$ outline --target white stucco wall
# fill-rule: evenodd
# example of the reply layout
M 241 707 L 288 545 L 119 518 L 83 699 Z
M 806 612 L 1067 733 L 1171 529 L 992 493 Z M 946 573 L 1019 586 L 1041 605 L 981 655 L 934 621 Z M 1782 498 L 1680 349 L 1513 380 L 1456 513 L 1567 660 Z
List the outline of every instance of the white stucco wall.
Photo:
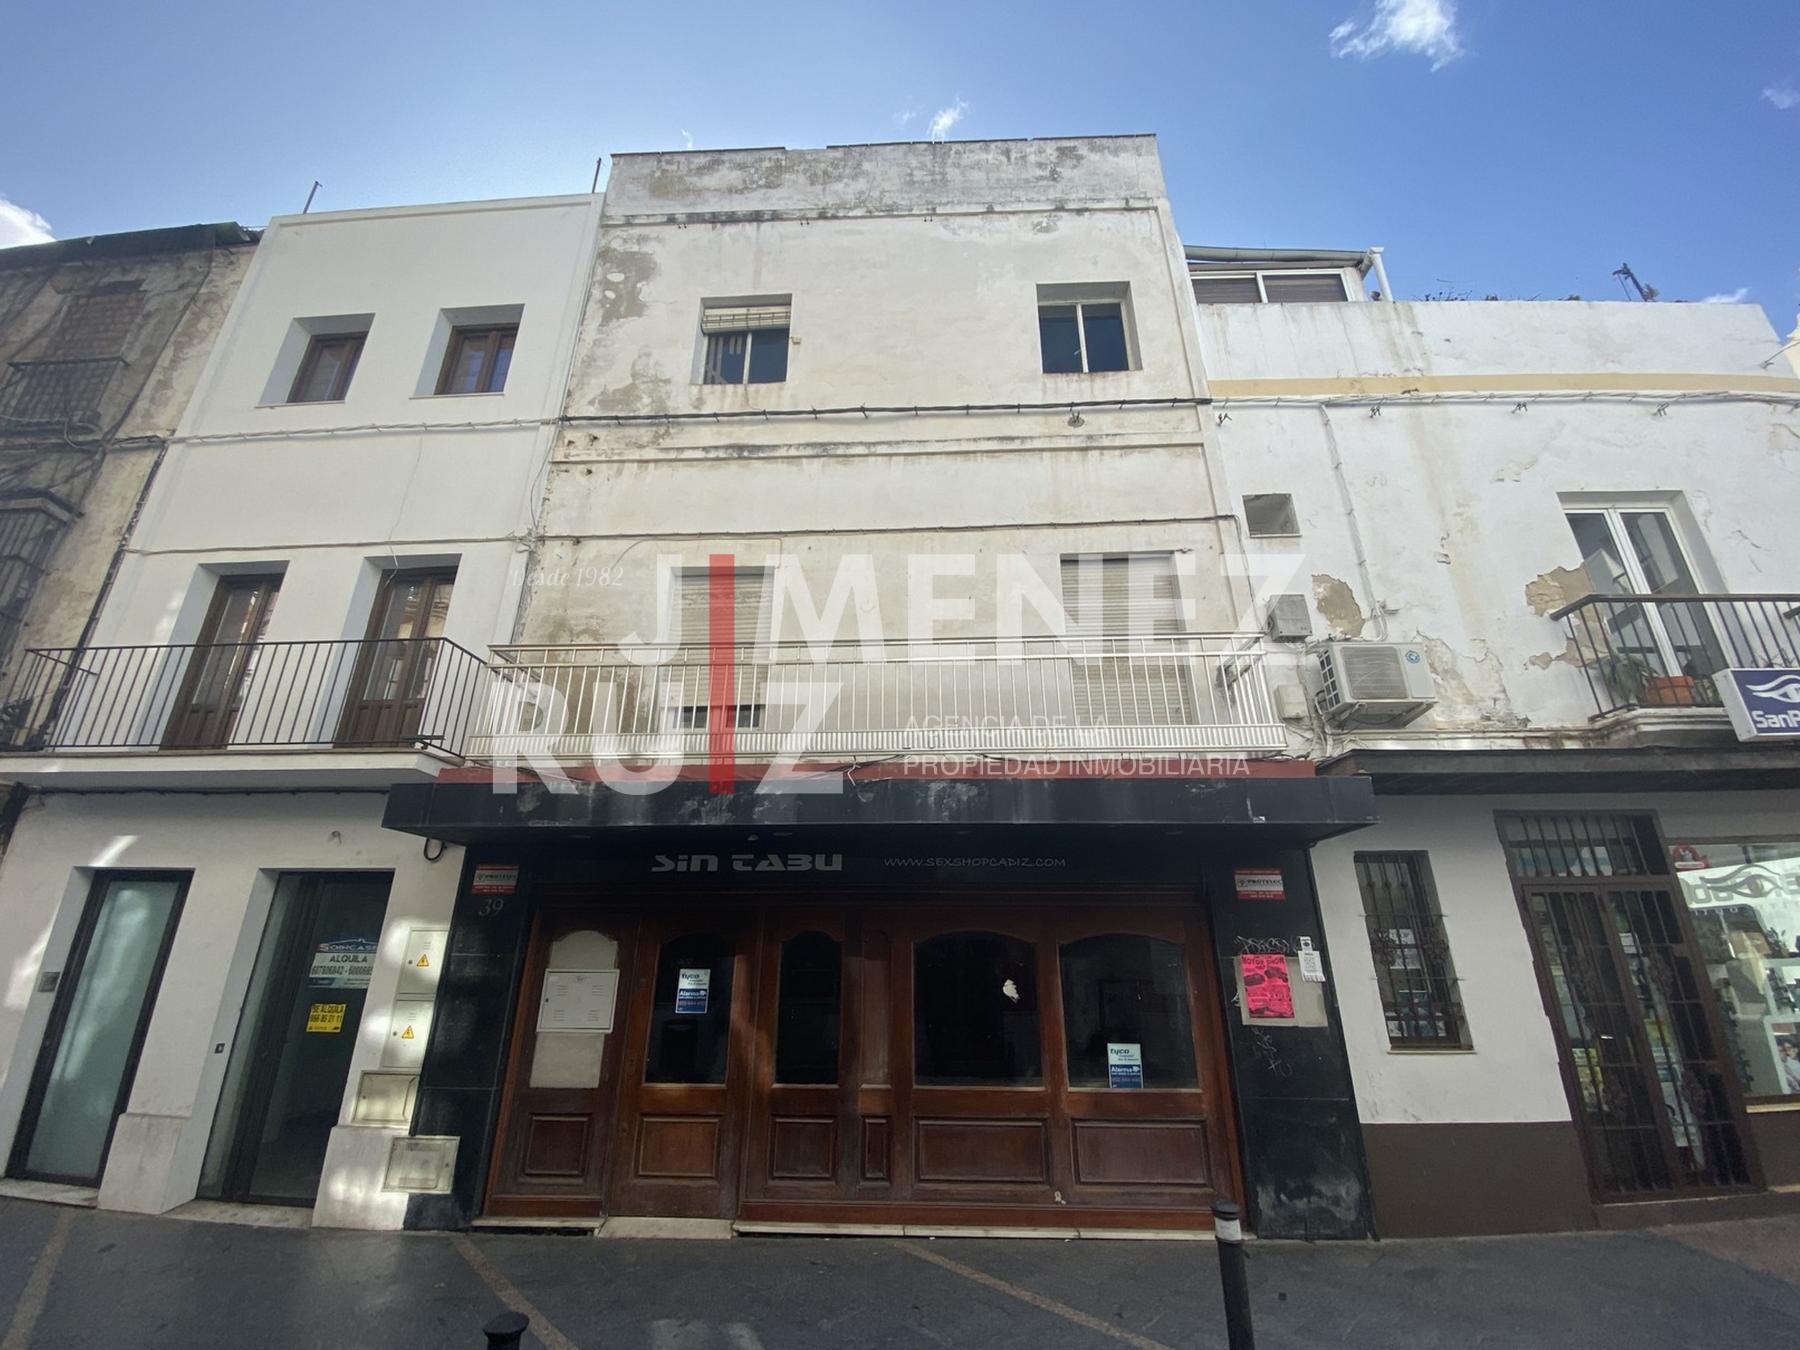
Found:
M 1360 1116 L 1367 1124 L 1550 1121 L 1570 1118 L 1552 1028 L 1541 1001 L 1527 933 L 1516 902 L 1494 818 L 1500 811 L 1655 811 L 1665 839 L 1791 838 L 1800 832 L 1800 792 L 1659 793 L 1653 796 L 1382 797 L 1381 824 L 1314 846 L 1313 861 Z M 1425 851 L 1439 901 L 1472 1048 L 1466 1051 L 1391 1050 L 1354 865 L 1356 852 Z
M 192 871 L 192 879 L 156 1002 L 125 1115 L 119 1121 L 100 1190 L 102 1206 L 159 1213 L 193 1198 L 238 1021 L 277 875 L 286 871 L 378 870 L 393 876 L 378 956 L 348 1078 L 342 1129 L 370 1134 L 384 1163 L 390 1130 L 348 1125 L 359 1074 L 379 1065 L 405 943 L 414 926 L 448 926 L 461 864 L 461 849 L 450 847 L 435 863 L 423 859 L 417 838 L 380 829 L 384 793 L 243 796 L 147 795 L 57 795 L 34 800 L 21 821 L 0 875 L 0 911 L 8 915 L 0 972 L 0 1154 L 9 1149 L 54 995 L 35 992 L 40 971 L 62 969 L 96 868 L 166 868 Z M 405 1195 L 383 1195 L 366 1175 L 345 1195 L 346 1181 L 328 1172 L 322 1187 L 336 1190 L 337 1221 L 398 1228 Z
M 269 631 L 270 640 L 360 638 L 373 598 L 372 576 L 386 566 L 458 564 L 447 635 L 478 652 L 510 632 L 527 536 L 532 529 L 590 269 L 600 198 L 579 196 L 283 217 L 271 222 L 144 512 L 95 640 L 104 644 L 193 640 L 218 568 L 285 562 L 286 572 Z M 372 314 L 369 336 L 344 401 L 294 405 L 267 401 L 271 377 L 299 319 L 340 314 Z M 519 338 L 502 393 L 442 397 L 419 391 L 435 385 L 445 310 L 521 306 Z
M 1438 708 L 1385 741 L 1427 740 L 1447 730 L 1510 736 L 1585 727 L 1595 706 L 1562 624 L 1545 616 L 1586 589 L 1557 571 L 1581 564 L 1563 510 L 1601 502 L 1671 507 L 1704 588 L 1740 593 L 1800 591 L 1800 537 L 1788 526 L 1788 506 L 1800 493 L 1800 381 L 1763 362 L 1781 345 L 1756 306 L 1503 303 L 1198 306 L 1203 351 L 1223 422 L 1215 438 L 1239 510 L 1243 494 L 1290 492 L 1300 519 L 1300 537 L 1249 541 L 1276 590 L 1304 593 L 1313 604 L 1315 637 L 1385 638 L 1425 644 L 1438 685 Z M 1368 554 L 1368 579 L 1359 575 L 1353 522 Z

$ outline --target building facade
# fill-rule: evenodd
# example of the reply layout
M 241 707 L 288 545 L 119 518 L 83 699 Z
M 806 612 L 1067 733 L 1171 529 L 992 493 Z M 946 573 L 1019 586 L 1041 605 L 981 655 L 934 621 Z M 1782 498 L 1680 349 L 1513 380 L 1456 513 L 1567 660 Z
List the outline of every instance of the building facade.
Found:
M 377 1228 L 690 1222 L 693 1231 L 1203 1231 L 1223 1197 L 1265 1238 L 1417 1235 L 1599 1226 L 1704 1201 L 1749 1213 L 1800 1179 L 1795 812 L 1800 753 L 1747 717 L 1759 688 L 1797 666 L 1789 541 L 1773 522 L 1790 478 L 1800 378 L 1748 306 L 1391 303 L 1381 254 L 1183 247 L 1149 136 L 619 156 L 604 195 L 283 217 L 263 237 L 88 630 L 15 660 L 5 774 L 26 803 L 1 873 L 0 1144 L 13 1183 L 154 1213 L 200 1198 L 309 1206 L 313 1223 Z
M 0 1027 L 0 1145 L 14 1178 L 95 1191 L 101 1206 L 158 1213 L 198 1197 L 311 1204 L 317 1222 L 396 1227 L 406 1194 L 388 1189 L 391 1140 L 407 1130 L 460 857 L 380 829 L 387 787 L 459 760 L 479 710 L 488 644 L 509 634 L 592 254 L 597 198 L 576 197 L 280 218 L 265 232 L 142 509 L 94 627 L 76 650 L 36 650 L 20 665 L 10 705 L 23 729 L 3 772 L 31 792 L 0 882 L 10 983 Z
M 1315 848 L 1313 862 L 1332 949 L 1379 1227 L 1389 1233 L 1493 1232 L 1616 1223 L 1690 1197 L 1752 1196 L 1800 1181 L 1800 1060 L 1793 985 L 1800 968 L 1794 888 L 1800 808 L 1793 741 L 1741 739 L 1726 711 L 1732 667 L 1774 674 L 1797 665 L 1796 549 L 1780 508 L 1794 490 L 1800 384 L 1758 306 L 1597 303 L 1362 303 L 1364 263 L 1340 254 L 1239 259 L 1189 250 L 1222 461 L 1244 516 L 1272 624 L 1285 594 L 1302 620 L 1282 630 L 1311 656 L 1314 749 L 1322 773 L 1367 775 L 1377 791 L 1380 823 Z M 1354 683 L 1358 656 L 1413 662 L 1428 678 L 1354 689 L 1323 687 L 1321 662 Z M 1346 303 L 1285 303 L 1282 287 L 1344 285 Z

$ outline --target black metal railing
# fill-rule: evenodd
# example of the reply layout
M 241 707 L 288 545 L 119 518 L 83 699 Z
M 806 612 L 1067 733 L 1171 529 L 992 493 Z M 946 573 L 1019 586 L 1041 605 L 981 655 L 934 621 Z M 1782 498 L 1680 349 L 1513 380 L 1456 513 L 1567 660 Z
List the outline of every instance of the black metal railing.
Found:
M 1563 621 L 1600 716 L 1632 708 L 1720 707 L 1716 675 L 1727 668 L 1765 669 L 1800 666 L 1800 595 L 1726 595 L 1616 594 L 1587 596 L 1549 616 Z
M 133 750 L 224 750 L 250 747 L 355 749 L 429 747 L 460 755 L 485 706 L 489 675 L 485 659 L 445 638 L 419 638 L 35 649 L 21 657 L 0 702 L 0 749 L 12 751 Z

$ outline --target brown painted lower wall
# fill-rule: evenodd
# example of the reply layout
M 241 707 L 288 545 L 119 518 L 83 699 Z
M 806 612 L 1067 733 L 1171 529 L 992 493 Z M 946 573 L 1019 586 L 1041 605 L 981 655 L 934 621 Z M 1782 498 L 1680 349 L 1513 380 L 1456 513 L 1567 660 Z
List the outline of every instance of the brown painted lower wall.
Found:
M 1423 1237 L 1553 1231 L 1594 1227 L 1596 1222 L 1578 1137 L 1571 1121 L 1488 1123 L 1364 1124 L 1363 1130 L 1377 1229 L 1382 1238 Z
M 1762 1164 L 1766 1184 L 1772 1187 L 1800 1184 L 1800 1110 L 1794 1109 L 1752 1110 L 1748 1117 L 1752 1138 Z

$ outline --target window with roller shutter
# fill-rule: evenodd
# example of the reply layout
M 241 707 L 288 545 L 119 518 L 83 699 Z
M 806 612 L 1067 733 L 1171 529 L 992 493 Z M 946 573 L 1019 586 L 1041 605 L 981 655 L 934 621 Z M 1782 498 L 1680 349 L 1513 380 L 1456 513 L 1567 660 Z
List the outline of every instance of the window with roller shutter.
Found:
M 1186 632 L 1178 578 L 1171 553 L 1119 555 L 1067 555 L 1061 561 L 1063 600 L 1074 659 L 1071 672 L 1074 715 L 1079 726 L 1181 726 L 1197 720 L 1190 672 L 1179 654 L 1179 645 L 1157 640 Z
M 732 574 L 732 643 L 734 651 L 733 692 L 729 702 L 714 707 L 711 683 L 711 643 L 713 600 L 713 571 L 709 568 L 683 568 L 676 575 L 673 601 L 675 608 L 673 631 L 679 646 L 664 699 L 667 716 L 664 729 L 701 730 L 713 725 L 716 717 L 727 717 L 736 728 L 751 729 L 764 726 L 767 673 L 753 648 L 766 639 L 769 621 L 769 573 L 763 568 L 735 568 Z

